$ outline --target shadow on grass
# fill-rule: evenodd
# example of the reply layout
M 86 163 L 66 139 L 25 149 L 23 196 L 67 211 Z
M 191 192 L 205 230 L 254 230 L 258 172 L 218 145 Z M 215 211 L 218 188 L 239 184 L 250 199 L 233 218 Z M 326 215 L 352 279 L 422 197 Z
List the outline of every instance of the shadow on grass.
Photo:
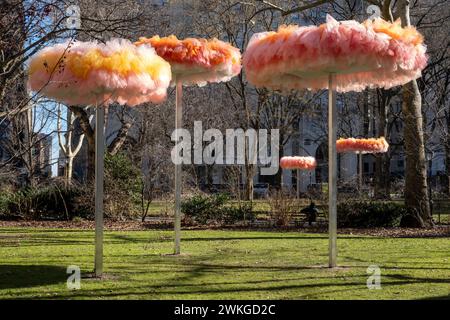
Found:
M 305 283 L 300 279 L 280 279 L 278 285 L 276 280 L 251 281 L 240 282 L 194 283 L 188 284 L 180 282 L 183 279 L 175 279 L 164 284 L 154 285 L 142 285 L 131 287 L 116 287 L 114 291 L 101 288 L 90 290 L 87 292 L 78 292 L 71 296 L 73 298 L 96 298 L 100 297 L 105 298 L 120 298 L 129 296 L 133 296 L 137 297 L 141 296 L 145 297 L 150 294 L 153 298 L 160 299 L 164 299 L 164 295 L 173 296 L 183 299 L 183 296 L 195 295 L 199 298 L 204 296 L 209 297 L 216 294 L 245 294 L 259 292 L 278 292 L 293 290 L 306 290 L 304 295 L 313 296 L 318 294 L 343 292 L 359 290 L 367 290 L 365 281 L 359 281 L 355 280 L 346 282 L 339 282 L 331 281 L 333 276 L 324 278 L 318 283 Z M 382 282 L 384 286 L 403 286 L 423 283 L 444 284 L 450 283 L 449 279 L 429 279 L 425 278 L 409 277 L 401 275 L 391 275 L 389 280 Z M 450 296 L 437 296 L 424 298 L 440 300 L 450 298 Z M 330 287 L 333 290 L 322 290 Z M 345 299 L 344 295 L 339 297 Z
M 300 240 L 328 240 L 328 236 L 317 235 L 309 236 L 293 235 L 286 236 L 282 235 L 278 236 L 274 236 L 234 236 L 212 237 L 191 237 L 187 236 L 183 238 L 183 243 L 209 241 L 226 241 L 265 240 L 263 241 L 272 240 L 281 240 L 285 241 Z M 111 238 L 123 241 L 138 243 L 144 240 L 142 238 L 125 235 L 112 234 L 107 236 Z M 346 236 L 341 239 L 350 240 L 369 240 L 384 239 L 382 238 L 362 236 Z M 149 242 L 157 243 L 162 242 L 168 242 L 173 241 L 171 236 L 156 238 L 152 238 Z M 113 241 L 108 241 L 111 243 Z
M 51 285 L 65 282 L 68 276 L 65 267 L 46 265 L 0 265 L 0 290 L 7 289 L 27 288 L 30 287 Z
M 431 297 L 427 297 L 419 300 L 450 300 L 450 293 L 449 295 L 439 296 Z

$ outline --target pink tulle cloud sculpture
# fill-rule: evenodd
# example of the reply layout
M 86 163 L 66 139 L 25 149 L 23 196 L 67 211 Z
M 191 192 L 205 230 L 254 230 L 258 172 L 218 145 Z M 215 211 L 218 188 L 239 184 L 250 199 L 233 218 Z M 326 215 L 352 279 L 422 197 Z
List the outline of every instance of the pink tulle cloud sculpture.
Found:
M 68 42 L 45 48 L 32 57 L 29 66 L 29 86 L 33 90 L 69 105 L 107 105 L 115 102 L 132 106 L 147 102 L 159 103 L 165 100 L 166 92 L 171 80 L 171 71 L 170 64 L 157 55 L 154 49 L 146 45 L 137 47 L 127 40 L 115 39 L 104 44 L 95 42 Z
M 367 153 L 385 153 L 388 151 L 389 145 L 383 136 L 379 138 L 358 139 L 354 138 L 340 138 L 336 143 L 336 149 L 338 153 L 352 152 Z
M 239 74 L 241 70 L 241 55 L 239 49 L 234 47 L 230 44 L 216 39 L 207 40 L 207 39 L 188 38 L 180 41 L 176 36 L 172 35 L 167 37 L 163 37 L 155 36 L 151 38 L 141 37 L 135 44 L 138 46 L 145 45 L 149 45 L 155 48 L 156 52 L 163 58 L 171 64 L 173 77 L 173 81 L 180 81 L 184 84 L 196 84 L 201 86 L 209 82 L 224 82 L 228 81 L 233 77 Z
M 353 20 L 339 22 L 328 15 L 326 23 L 319 26 L 298 26 L 294 25 L 280 27 L 278 32 L 264 32 L 255 34 L 250 41 L 243 58 L 244 69 L 249 82 L 258 87 L 264 87 L 284 91 L 296 89 L 308 89 L 315 90 L 328 88 L 328 77 L 330 73 L 336 74 L 336 88 L 337 92 L 360 91 L 368 87 L 372 88 L 376 87 L 389 88 L 406 83 L 421 76 L 421 71 L 427 64 L 426 48 L 423 42 L 423 37 L 412 27 L 401 28 L 400 20 L 392 23 L 380 19 L 368 20 L 362 23 Z
M 292 169 L 309 170 L 313 170 L 317 165 L 316 159 L 314 157 L 308 156 L 302 157 L 304 156 L 285 156 L 287 157 L 282 157 L 280 160 L 280 167 L 283 169 Z

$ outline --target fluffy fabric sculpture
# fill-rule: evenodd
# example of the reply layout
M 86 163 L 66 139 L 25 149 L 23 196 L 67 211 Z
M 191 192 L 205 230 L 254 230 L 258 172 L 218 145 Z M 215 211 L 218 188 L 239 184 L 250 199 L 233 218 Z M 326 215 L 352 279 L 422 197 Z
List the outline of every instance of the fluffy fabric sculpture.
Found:
M 280 167 L 283 169 L 293 169 L 310 170 L 314 169 L 317 165 L 316 160 L 314 157 L 306 156 L 308 157 L 294 156 L 285 156 L 287 157 L 282 157 L 280 160 Z
M 224 82 L 228 81 L 233 77 L 239 74 L 241 70 L 241 55 L 239 50 L 228 43 L 215 39 L 210 40 L 190 38 L 179 40 L 176 36 L 172 36 L 160 38 L 158 35 L 151 38 L 142 38 L 134 44 L 139 45 L 148 44 L 155 48 L 156 52 L 163 58 L 171 64 L 173 77 L 173 81 L 180 81 L 184 84 L 191 84 L 204 85 L 208 82 Z
M 143 46 L 137 47 L 127 40 L 116 39 L 103 44 L 95 42 L 78 42 L 58 44 L 44 49 L 31 58 L 29 66 L 29 85 L 31 89 L 69 105 L 106 105 L 116 102 L 132 106 L 146 102 L 160 103 L 166 99 L 166 92 L 171 80 L 171 71 L 170 64 L 157 55 L 154 49 L 149 46 Z
M 383 136 L 379 138 L 370 138 L 366 139 L 346 138 L 348 139 L 340 138 L 336 143 L 336 149 L 338 153 L 352 152 L 369 153 L 385 153 L 388 151 L 389 145 Z
M 295 89 L 308 89 L 315 90 L 328 88 L 328 77 L 330 73 L 336 74 L 336 88 L 337 92 L 360 91 L 366 88 L 378 87 L 389 88 L 406 83 L 421 76 L 421 71 L 426 65 L 427 61 L 426 48 L 423 44 L 423 37 L 412 27 L 402 28 L 399 20 L 391 24 L 381 19 L 370 20 L 360 23 L 352 20 L 339 22 L 328 15 L 326 23 L 319 26 L 284 26 L 279 28 L 278 32 L 266 32 L 255 34 L 250 41 L 243 58 L 244 69 L 249 82 L 258 87 L 264 87 L 284 91 Z

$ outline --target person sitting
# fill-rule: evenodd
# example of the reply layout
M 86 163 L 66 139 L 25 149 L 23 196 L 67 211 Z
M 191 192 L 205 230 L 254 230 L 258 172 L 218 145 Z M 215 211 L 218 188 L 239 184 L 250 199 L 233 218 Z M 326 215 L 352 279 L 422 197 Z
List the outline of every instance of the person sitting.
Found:
M 299 212 L 304 213 L 306 214 L 309 225 L 311 226 L 313 222 L 316 222 L 317 216 L 319 212 L 315 205 L 315 204 L 312 200 L 310 204 L 310 205 Z

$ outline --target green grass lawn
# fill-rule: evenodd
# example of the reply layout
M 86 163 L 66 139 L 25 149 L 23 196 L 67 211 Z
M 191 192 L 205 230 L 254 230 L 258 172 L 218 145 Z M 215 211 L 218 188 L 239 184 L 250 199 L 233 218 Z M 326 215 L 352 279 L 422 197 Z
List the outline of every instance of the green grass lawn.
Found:
M 382 238 L 358 236 L 340 236 L 338 243 L 340 268 L 332 270 L 324 267 L 327 263 L 327 236 L 323 234 L 308 234 L 292 232 L 221 231 L 183 231 L 182 249 L 184 254 L 180 256 L 172 256 L 172 232 L 154 230 L 131 232 L 105 232 L 105 279 L 82 278 L 80 291 L 69 291 L 66 287 L 66 268 L 70 265 L 80 265 L 83 274 L 91 272 L 93 267 L 93 231 L 49 229 L 24 229 L 0 228 L 0 299 L 17 298 L 60 299 L 293 299 L 411 299 L 450 298 L 450 238 Z M 372 264 L 379 265 L 382 273 L 381 290 L 368 290 L 366 268 Z

